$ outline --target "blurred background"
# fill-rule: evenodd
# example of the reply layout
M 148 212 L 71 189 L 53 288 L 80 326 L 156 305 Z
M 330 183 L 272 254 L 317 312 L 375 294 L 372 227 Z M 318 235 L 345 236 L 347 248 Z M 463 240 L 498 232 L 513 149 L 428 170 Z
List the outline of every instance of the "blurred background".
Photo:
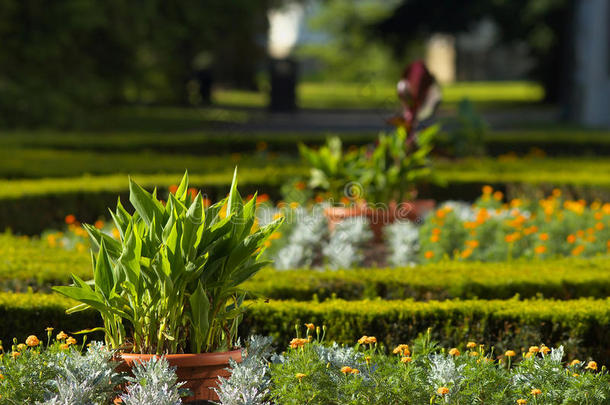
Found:
M 395 87 L 407 63 L 422 59 L 440 84 L 442 100 L 434 120 L 442 124 L 442 133 L 434 149 L 436 170 L 447 179 L 447 187 L 422 188 L 422 193 L 439 200 L 450 198 L 474 200 L 483 184 L 492 184 L 505 191 L 566 186 L 575 196 L 594 197 L 606 194 L 610 178 L 610 166 L 604 160 L 610 149 L 610 10 L 607 0 L 477 0 L 445 2 L 437 0 L 234 0 L 130 1 L 60 0 L 48 3 L 25 0 L 0 1 L 0 184 L 0 198 L 14 202 L 17 207 L 49 205 L 44 224 L 52 224 L 73 213 L 91 218 L 99 207 L 81 208 L 88 197 L 125 191 L 124 173 L 151 176 L 181 173 L 186 168 L 204 176 L 199 183 L 223 189 L 235 165 L 243 167 L 244 182 L 278 197 L 283 178 L 304 172 L 298 158 L 297 141 L 317 146 L 329 135 L 338 135 L 346 145 L 362 145 L 375 139 L 379 131 L 391 129 L 388 119 L 401 110 Z M 1 209 L 5 227 L 15 227 L 11 209 Z M 60 209 L 54 199 L 69 195 L 74 203 Z M 170 184 L 166 177 L 156 177 L 155 184 Z

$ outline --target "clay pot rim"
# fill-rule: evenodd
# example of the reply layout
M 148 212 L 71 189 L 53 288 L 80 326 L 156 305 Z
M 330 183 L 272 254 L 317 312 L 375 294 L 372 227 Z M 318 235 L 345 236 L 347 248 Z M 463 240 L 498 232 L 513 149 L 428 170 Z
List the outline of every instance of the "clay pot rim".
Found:
M 153 357 L 165 357 L 171 365 L 190 366 L 201 366 L 202 364 L 209 365 L 227 365 L 229 358 L 239 362 L 242 360 L 242 349 L 235 349 L 235 350 L 223 352 L 199 353 L 171 354 L 160 355 L 152 354 L 126 353 L 118 353 L 118 357 L 129 364 L 135 361 L 145 361 L 150 359 Z

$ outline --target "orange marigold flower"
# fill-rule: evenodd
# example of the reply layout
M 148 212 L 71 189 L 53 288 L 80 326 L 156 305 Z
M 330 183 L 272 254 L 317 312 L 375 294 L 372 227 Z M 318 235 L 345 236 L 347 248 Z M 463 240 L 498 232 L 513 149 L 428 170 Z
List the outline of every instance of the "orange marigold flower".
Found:
M 401 357 L 400 361 L 403 363 L 410 363 L 412 360 L 413 359 L 409 356 L 405 356 Z
M 470 256 L 472 255 L 473 251 L 471 248 L 467 248 L 460 254 L 461 258 L 466 259 Z
M 433 235 L 430 237 L 430 241 L 433 243 L 437 243 L 439 240 L 440 239 L 438 235 Z
M 470 349 L 474 348 L 478 345 L 474 342 L 471 341 L 467 343 L 466 347 Z
M 547 249 L 546 246 L 540 245 L 542 246 L 536 246 L 534 250 L 536 254 L 541 254 L 545 253 Z
M 315 325 L 312 323 L 305 323 L 306 328 L 309 330 L 313 330 L 315 329 Z
M 77 343 L 76 339 L 75 339 L 72 337 L 68 337 L 66 341 L 66 344 L 70 345 L 75 344 Z
M 552 350 L 546 346 L 543 345 L 540 349 L 540 352 L 544 354 L 547 354 Z
M 65 223 L 69 225 L 75 224 L 76 222 L 76 217 L 74 215 L 70 214 L 65 217 Z
M 540 350 L 538 346 L 531 346 L 528 351 L 528 352 L 533 353 L 538 353 Z
M 354 368 L 355 369 L 353 369 L 349 372 L 352 374 L 359 374 L 360 372 L 359 370 Z
M 341 368 L 341 372 L 344 374 L 346 374 L 351 373 L 352 369 L 352 368 L 348 366 L 344 366 Z
M 471 351 L 470 354 L 471 357 L 475 357 L 479 356 L 479 352 L 473 351 Z
M 456 348 L 451 348 L 453 349 L 450 349 L 448 353 L 452 356 L 458 356 L 460 355 L 460 351 Z
M 290 347 L 294 349 L 294 348 L 303 347 L 308 341 L 307 339 L 299 338 L 295 338 L 293 339 L 292 339 L 289 345 L 290 345 Z
M 518 405 L 523 405 L 527 404 L 527 400 L 523 399 L 517 399 L 517 401 L 516 401 Z
M 63 340 L 67 338 L 68 338 L 68 336 L 65 332 L 61 331 L 58 335 L 57 333 L 56 339 L 59 340 Z
M 464 243 L 470 248 L 473 249 L 479 246 L 479 241 L 475 240 L 468 240 Z
M 493 198 L 498 201 L 500 201 L 502 200 L 504 195 L 503 194 L 501 191 L 495 191 L 493 194 Z
M 576 359 L 574 359 L 570 364 L 570 366 L 575 366 L 581 363 L 580 360 Z
M 449 388 L 442 386 L 444 387 L 440 387 L 437 389 L 437 393 L 440 395 L 445 395 L 449 393 L 450 392 Z
M 306 374 L 302 373 L 296 373 L 295 376 L 299 381 L 300 383 L 302 379 L 307 376 Z
M 536 396 L 541 394 L 543 392 L 539 389 L 535 388 L 530 391 L 531 395 Z
M 432 259 L 434 256 L 435 255 L 433 251 L 427 251 L 424 253 L 424 257 L 427 259 Z
M 19 352 L 15 351 L 14 350 L 11 354 L 13 358 L 16 358 L 20 356 L 22 354 Z
M 594 361 L 589 361 L 589 362 L 586 367 L 586 369 L 595 370 L 599 369 L 598 368 L 598 366 L 596 362 Z
M 583 230 L 578 230 L 576 233 L 577 236 L 581 238 L 585 236 L 585 231 Z
M 493 192 L 493 188 L 489 185 L 485 185 L 484 187 L 483 185 L 482 192 L 483 194 L 488 195 L 492 193 Z
M 585 248 L 583 245 L 579 245 L 572 249 L 571 254 L 575 256 L 582 254 Z
M 65 350 L 69 349 L 69 347 L 70 345 L 65 343 L 60 345 L 60 349 Z
M 104 225 L 104 222 L 101 220 L 97 220 L 96 222 L 95 220 L 94 226 L 98 229 L 102 229 Z
M 599 231 L 603 230 L 604 228 L 604 224 L 600 222 L 597 222 L 595 225 L 595 229 Z
M 505 356 L 508 357 L 512 357 L 516 356 L 516 355 L 515 351 L 511 350 L 509 350 L 505 352 Z
M 306 183 L 302 181 L 299 181 L 295 183 L 295 188 L 298 190 L 304 190 L 306 187 Z
M 548 233 L 543 233 L 539 234 L 539 239 L 543 241 L 547 241 L 549 238 L 549 237 Z
M 409 356 L 410 354 L 409 346 L 405 344 L 400 344 L 393 349 L 393 354 L 399 354 L 403 356 Z
M 178 189 L 178 186 L 174 184 L 175 185 L 171 185 L 168 187 L 168 191 L 172 194 L 175 194 Z
M 439 228 L 433 228 L 432 231 L 431 231 L 433 235 L 439 235 L 441 233 L 441 229 Z
M 31 335 L 27 337 L 26 342 L 27 346 L 32 347 L 38 346 L 40 343 L 39 339 L 34 335 Z
M 569 235 L 568 235 L 566 239 L 568 243 L 572 244 L 575 243 L 576 239 L 576 236 L 572 234 L 571 234 Z

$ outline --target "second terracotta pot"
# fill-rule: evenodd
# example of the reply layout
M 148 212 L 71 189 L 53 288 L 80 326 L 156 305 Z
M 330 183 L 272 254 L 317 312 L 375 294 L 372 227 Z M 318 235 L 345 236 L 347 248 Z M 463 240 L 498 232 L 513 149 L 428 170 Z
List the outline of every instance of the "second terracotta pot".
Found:
M 324 212 L 329 222 L 329 229 L 332 231 L 337 224 L 350 217 L 363 217 L 368 219 L 375 241 L 379 242 L 383 240 L 383 227 L 393 223 L 398 220 L 409 220 L 414 221 L 422 217 L 425 213 L 434 209 L 435 205 L 435 201 L 430 199 L 399 203 L 391 202 L 387 205 L 381 206 L 371 206 L 366 204 L 350 207 L 332 207 L 326 208 Z

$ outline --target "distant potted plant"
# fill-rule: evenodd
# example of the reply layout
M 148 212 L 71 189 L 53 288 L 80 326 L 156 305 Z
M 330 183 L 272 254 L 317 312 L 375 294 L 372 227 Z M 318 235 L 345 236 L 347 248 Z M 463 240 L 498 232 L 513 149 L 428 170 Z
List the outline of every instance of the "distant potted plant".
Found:
M 377 240 L 382 239 L 382 227 L 399 219 L 415 219 L 434 207 L 434 200 L 416 200 L 417 194 L 416 184 L 425 181 L 441 182 L 432 172 L 430 156 L 435 136 L 440 131 L 437 124 L 416 132 L 417 122 L 431 116 L 440 100 L 440 92 L 433 77 L 422 62 L 415 62 L 407 67 L 397 87 L 403 110 L 400 115 L 389 120 L 398 128 L 390 134 L 380 134 L 375 144 L 359 148 L 352 148 L 347 153 L 343 151 L 341 140 L 337 137 L 329 138 L 326 145 L 316 150 L 303 145 L 299 146 L 301 155 L 310 167 L 309 187 L 327 192 L 332 199 L 333 204 L 325 210 L 331 228 L 346 217 L 361 216 L 367 217 Z
M 186 172 L 177 190 L 164 203 L 157 198 L 156 189 L 150 194 L 130 179 L 130 201 L 136 212 L 130 215 L 119 202 L 112 216 L 121 240 L 116 240 L 92 226 L 84 225 L 91 238 L 94 275 L 92 286 L 73 274 L 74 285 L 53 288 L 58 292 L 82 303 L 70 309 L 69 313 L 92 308 L 101 314 L 103 327 L 91 329 L 104 331 L 107 346 L 119 351 L 123 361 L 129 366 L 156 356 L 164 355 L 171 365 L 177 366 L 177 374 L 194 395 L 186 401 L 218 399 L 210 387 L 216 386 L 217 375 L 225 375 L 230 359 L 241 362 L 241 351 L 236 346 L 238 326 L 245 310 L 242 305 L 247 292 L 239 287 L 267 263 L 260 260 L 265 240 L 281 225 L 281 219 L 254 231 L 256 204 L 256 195 L 245 203 L 239 195 L 235 175 L 228 197 L 206 209 L 200 192 L 194 198 L 188 191 L 188 175 Z

